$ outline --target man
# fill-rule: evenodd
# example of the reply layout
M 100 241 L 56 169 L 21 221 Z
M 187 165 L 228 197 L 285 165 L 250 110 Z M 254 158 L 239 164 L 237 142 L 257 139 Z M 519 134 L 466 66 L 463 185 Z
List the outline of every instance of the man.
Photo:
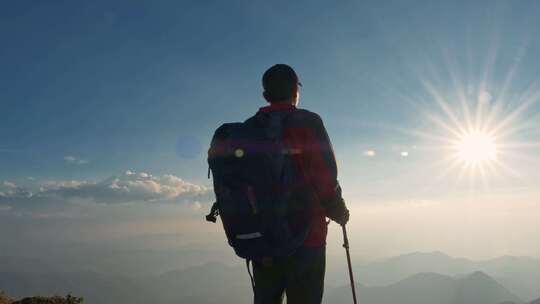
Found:
M 293 161 L 289 164 L 297 174 L 293 187 L 307 191 L 302 197 L 310 207 L 292 215 L 292 226 L 301 231 L 305 228 L 309 229 L 303 245 L 289 257 L 253 261 L 254 277 L 254 300 L 256 304 L 271 303 L 282 303 L 283 295 L 286 294 L 288 303 L 321 303 L 323 294 L 325 269 L 325 246 L 328 223 L 325 218 L 328 217 L 341 225 L 345 225 L 350 217 L 341 194 L 341 189 L 337 180 L 337 167 L 332 147 L 321 118 L 315 113 L 298 108 L 300 82 L 296 73 L 289 65 L 277 64 L 268 69 L 263 75 L 262 82 L 264 90 L 263 96 L 270 105 L 259 109 L 256 115 L 250 119 L 264 118 L 269 121 L 281 120 L 282 140 Z

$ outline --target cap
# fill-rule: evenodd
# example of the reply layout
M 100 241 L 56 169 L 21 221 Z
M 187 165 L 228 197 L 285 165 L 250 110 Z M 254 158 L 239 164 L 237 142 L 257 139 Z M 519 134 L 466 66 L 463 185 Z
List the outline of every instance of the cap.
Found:
M 298 86 L 302 86 L 296 73 L 293 68 L 288 65 L 284 64 L 276 64 L 264 72 L 262 79 L 262 83 L 266 96 L 273 100 L 285 100 L 291 97 L 296 91 Z

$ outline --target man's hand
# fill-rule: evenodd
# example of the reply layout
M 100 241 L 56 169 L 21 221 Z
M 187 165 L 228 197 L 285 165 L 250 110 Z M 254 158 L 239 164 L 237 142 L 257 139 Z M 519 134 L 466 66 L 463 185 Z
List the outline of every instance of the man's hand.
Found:
M 349 215 L 350 217 L 349 210 L 345 207 L 345 203 L 343 199 L 340 199 L 339 201 L 332 205 L 327 208 L 327 217 L 343 226 L 344 225 L 349 221 Z

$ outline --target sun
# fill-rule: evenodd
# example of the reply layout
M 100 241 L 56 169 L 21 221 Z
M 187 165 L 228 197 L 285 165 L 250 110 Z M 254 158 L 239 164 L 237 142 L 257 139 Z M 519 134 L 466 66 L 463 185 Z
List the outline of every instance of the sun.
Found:
M 505 73 L 502 65 L 495 68 L 495 47 L 484 67 L 474 62 L 474 56 L 467 56 L 467 66 L 460 66 L 465 62 L 457 52 L 444 52 L 440 64 L 438 58 L 428 62 L 427 68 L 420 70 L 418 81 L 420 85 L 414 93 L 408 89 L 401 94 L 405 102 L 412 107 L 412 114 L 415 119 L 408 128 L 397 127 L 398 131 L 415 137 L 414 153 L 425 157 L 418 169 L 434 183 L 455 178 L 456 185 L 463 186 L 466 182 L 470 191 L 490 190 L 491 185 L 503 185 L 506 180 L 515 183 L 522 182 L 529 185 L 523 174 L 538 164 L 536 149 L 540 149 L 540 143 L 538 129 L 540 116 L 535 108 L 540 102 L 540 78 L 528 81 L 526 85 L 519 84 L 518 88 L 514 86 L 514 79 L 517 75 L 519 62 L 514 62 Z
M 496 160 L 497 154 L 497 147 L 494 136 L 492 136 L 489 132 L 473 130 L 465 133 L 459 138 L 455 147 L 458 159 L 459 159 L 467 165 L 473 166 Z
M 422 138 L 422 142 L 415 147 L 419 150 L 439 152 L 432 154 L 433 160 L 427 167 L 429 171 L 435 173 L 432 180 L 440 180 L 451 176 L 455 177 L 457 182 L 469 182 L 470 189 L 477 189 L 477 182 L 481 182 L 482 190 L 489 190 L 491 182 L 499 182 L 508 177 L 516 180 L 520 179 L 522 175 L 514 164 L 518 162 L 531 161 L 526 149 L 540 146 L 534 141 L 520 141 L 519 137 L 524 138 L 524 132 L 529 132 L 538 124 L 533 120 L 525 117 L 523 113 L 532 105 L 540 100 L 540 88 L 532 87 L 526 98 L 506 92 L 489 92 L 484 88 L 479 88 L 477 93 L 472 89 L 468 93 L 463 88 L 439 90 L 429 81 L 423 82 L 429 98 L 418 102 L 412 101 L 425 119 L 421 128 L 410 130 L 410 134 Z

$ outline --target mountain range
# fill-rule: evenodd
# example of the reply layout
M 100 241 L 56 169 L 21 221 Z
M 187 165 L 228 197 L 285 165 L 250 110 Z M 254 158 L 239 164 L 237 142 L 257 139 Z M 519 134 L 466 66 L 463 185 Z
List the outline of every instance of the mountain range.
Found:
M 27 294 L 47 295 L 72 293 L 85 298 L 85 303 L 153 303 L 164 304 L 181 303 L 204 304 L 231 303 L 251 303 L 251 291 L 246 279 L 244 271 L 241 267 L 230 267 L 214 263 L 202 266 L 167 273 L 156 277 L 131 280 L 119 277 L 111 277 L 88 273 L 47 275 L 38 277 L 28 274 L 0 273 L 0 286 L 16 297 L 23 297 L 22 293 Z M 358 285 L 356 286 L 360 304 L 469 304 L 522 304 L 526 303 L 492 278 L 482 272 L 476 272 L 459 278 L 433 273 L 419 273 L 398 282 L 385 286 L 370 287 Z M 324 303 L 351 303 L 351 292 L 348 285 L 328 290 Z M 530 304 L 540 304 L 539 299 Z
M 384 259 L 364 265 L 360 265 L 354 269 L 358 276 L 358 280 L 361 284 L 369 286 L 378 286 L 391 284 L 418 273 L 430 272 L 452 276 L 457 276 L 478 271 L 482 271 L 495 279 L 519 297 L 526 300 L 532 300 L 540 297 L 540 260 L 528 257 L 505 256 L 487 260 L 477 261 L 461 258 L 455 258 L 440 252 L 421 253 L 417 252 Z
M 509 303 L 522 304 L 524 302 L 486 274 L 482 272 L 475 272 L 461 278 L 453 278 L 449 276 L 432 273 L 419 273 L 402 280 L 396 283 L 385 286 L 373 287 L 357 286 L 359 302 L 365 304 L 392 304 L 396 303 L 405 304 L 464 304 L 469 303 L 480 304 Z M 329 292 L 326 298 L 326 303 L 351 303 L 351 291 L 346 285 L 345 287 L 337 288 Z
M 431 253 L 411 253 L 355 267 L 360 303 L 458 304 L 464 303 L 483 304 L 523 304 L 540 297 L 538 260 L 518 257 L 503 257 L 486 261 L 473 261 L 465 259 L 454 258 L 439 252 Z M 31 295 L 64 295 L 70 293 L 85 298 L 85 303 L 115 304 L 120 303 L 154 303 L 158 304 L 187 303 L 199 304 L 222 303 L 250 303 L 252 295 L 249 279 L 245 266 L 227 266 L 219 261 L 167 272 L 157 275 L 130 276 L 84 271 L 56 271 L 49 266 L 35 259 L 0 258 L 0 288 L 12 297 L 19 298 Z M 351 303 L 351 296 L 344 272 L 338 274 L 330 272 L 327 277 L 327 288 L 325 292 L 325 303 Z M 540 304 L 540 299 L 532 303 Z

